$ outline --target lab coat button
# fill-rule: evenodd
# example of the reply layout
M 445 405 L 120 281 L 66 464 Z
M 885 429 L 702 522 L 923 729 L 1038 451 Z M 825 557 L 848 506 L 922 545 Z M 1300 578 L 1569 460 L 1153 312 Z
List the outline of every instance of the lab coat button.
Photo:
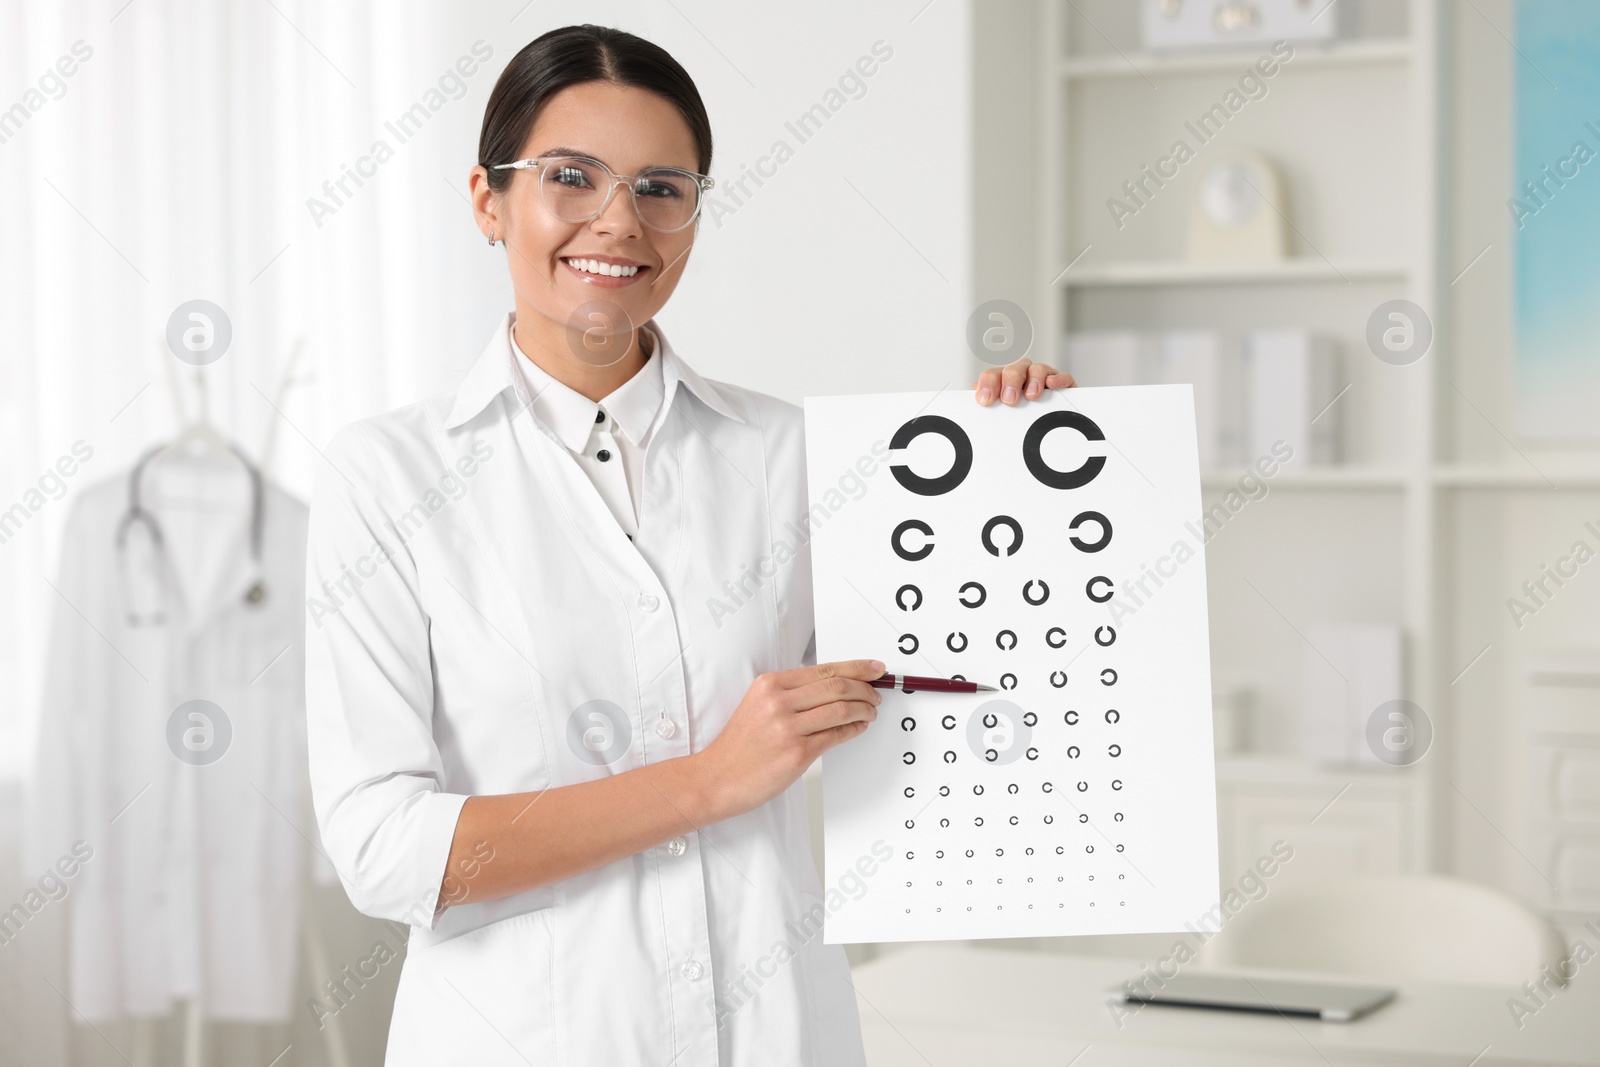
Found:
M 685 838 L 681 837 L 677 837 L 668 842 L 667 847 L 670 854 L 674 856 L 681 856 L 686 850 L 687 844 Z
M 605 462 L 611 458 L 611 454 L 609 450 L 602 448 L 597 453 L 598 461 Z
M 697 980 L 703 975 L 703 967 L 698 961 L 690 960 L 683 965 L 682 972 L 686 978 L 692 981 Z
M 654 612 L 659 606 L 659 599 L 655 596 L 649 593 L 645 593 L 640 595 L 637 602 L 639 609 L 645 612 Z
M 670 719 L 662 718 L 657 721 L 655 727 L 656 732 L 662 739 L 669 739 L 675 736 L 677 729 L 676 724 Z

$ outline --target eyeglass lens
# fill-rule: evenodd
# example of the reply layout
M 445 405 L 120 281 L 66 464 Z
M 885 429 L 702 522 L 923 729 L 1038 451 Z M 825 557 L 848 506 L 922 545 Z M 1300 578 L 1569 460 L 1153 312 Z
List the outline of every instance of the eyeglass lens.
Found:
M 558 157 L 547 160 L 541 168 L 542 197 L 558 219 L 570 222 L 587 221 L 598 214 L 616 178 L 603 164 L 579 157 Z M 665 232 L 680 229 L 692 222 L 699 207 L 700 186 L 693 174 L 673 168 L 655 168 L 641 173 L 634 182 L 634 197 L 641 220 L 648 226 Z

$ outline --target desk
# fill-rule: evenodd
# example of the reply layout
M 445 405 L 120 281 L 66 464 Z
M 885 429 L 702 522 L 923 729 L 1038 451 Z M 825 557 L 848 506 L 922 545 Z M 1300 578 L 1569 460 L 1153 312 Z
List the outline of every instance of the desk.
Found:
M 1118 1022 L 1106 1005 L 1105 990 L 1139 973 L 1144 961 L 938 943 L 896 947 L 853 970 L 869 1065 L 878 1067 L 964 1067 L 1002 1063 L 1006 1067 L 1144 1067 L 1181 1064 L 1187 1067 L 1265 1067 L 1272 1064 L 1375 1064 L 1474 1067 L 1551 1064 L 1600 1064 L 1600 988 L 1591 982 L 1560 990 L 1518 1029 L 1506 1003 L 1518 990 L 1447 984 L 1403 984 L 1395 1001 L 1352 1023 L 1328 1023 L 1296 1017 L 1161 1006 L 1118 1006 L 1134 1013 Z M 1262 970 L 1250 975 L 1306 977 Z

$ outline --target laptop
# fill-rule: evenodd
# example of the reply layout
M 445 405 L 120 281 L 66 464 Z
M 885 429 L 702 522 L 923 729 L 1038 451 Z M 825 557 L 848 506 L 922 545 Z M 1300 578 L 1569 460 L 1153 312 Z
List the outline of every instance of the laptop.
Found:
M 1147 974 L 1107 991 L 1111 1001 L 1133 1004 L 1159 1004 L 1262 1012 L 1315 1018 L 1327 1021 L 1347 1022 L 1359 1018 L 1396 997 L 1394 988 L 1350 984 L 1206 974 L 1180 974 L 1170 979 L 1152 979 Z

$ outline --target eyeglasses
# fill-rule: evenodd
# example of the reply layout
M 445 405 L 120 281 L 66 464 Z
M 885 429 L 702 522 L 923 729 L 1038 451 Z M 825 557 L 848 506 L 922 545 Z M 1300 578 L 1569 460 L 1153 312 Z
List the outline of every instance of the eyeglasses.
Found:
M 711 177 L 676 167 L 652 167 L 635 176 L 617 176 L 604 162 L 578 155 L 523 159 L 493 166 L 489 169 L 539 169 L 542 201 L 557 219 L 568 222 L 586 222 L 599 216 L 607 208 L 618 184 L 627 184 L 640 221 L 659 232 L 675 232 L 693 223 L 701 209 L 702 193 L 715 185 Z

